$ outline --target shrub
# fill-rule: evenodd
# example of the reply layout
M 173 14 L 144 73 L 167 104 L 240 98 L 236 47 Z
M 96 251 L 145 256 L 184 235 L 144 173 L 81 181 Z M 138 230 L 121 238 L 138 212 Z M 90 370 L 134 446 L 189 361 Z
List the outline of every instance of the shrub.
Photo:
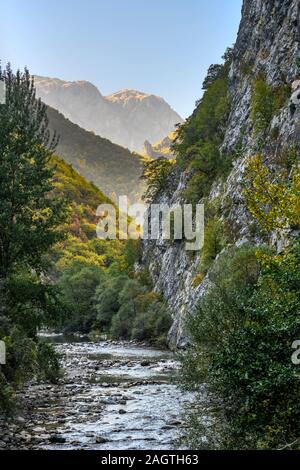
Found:
M 146 181 L 147 185 L 147 189 L 142 198 L 146 201 L 152 201 L 154 198 L 162 189 L 167 190 L 167 183 L 169 179 L 173 166 L 173 162 L 163 157 L 156 159 L 145 163 L 143 171 L 141 178 Z
M 253 85 L 251 104 L 251 118 L 252 116 L 254 134 L 256 135 L 267 130 L 273 117 L 278 110 L 281 109 L 287 100 L 290 94 L 290 90 L 287 85 L 283 85 L 276 87 L 268 84 L 264 78 L 260 76 L 254 80 Z
M 54 349 L 52 345 L 41 340 L 38 344 L 37 352 L 38 374 L 39 379 L 43 380 L 47 380 L 55 384 L 60 377 L 61 377 L 62 373 L 59 360 L 60 358 Z
M 245 319 L 241 327 L 235 329 L 228 339 L 226 348 L 219 349 L 212 363 L 211 372 L 215 378 L 216 391 L 224 396 L 232 445 L 236 448 L 244 447 L 265 448 L 278 448 L 298 440 L 300 429 L 299 421 L 300 415 L 300 405 L 299 400 L 300 384 L 296 369 L 291 360 L 291 343 L 300 335 L 300 269 L 300 245 L 299 240 L 289 252 L 274 258 L 267 257 L 267 263 L 263 263 L 263 268 L 258 285 L 248 303 L 243 307 Z
M 291 360 L 291 345 L 300 335 L 300 238 L 291 240 L 291 244 L 279 254 L 274 254 L 270 250 L 253 248 L 246 245 L 239 248 L 231 248 L 220 256 L 209 273 L 210 287 L 200 301 L 198 310 L 189 323 L 192 346 L 182 357 L 182 376 L 186 387 L 199 390 L 199 384 L 206 382 L 210 405 L 209 424 L 204 430 L 201 401 L 196 402 L 195 411 L 189 411 L 188 424 L 193 427 L 185 434 L 189 445 L 197 444 L 201 448 L 263 449 L 268 448 L 299 448 L 300 416 L 300 406 L 299 399 L 300 385 L 298 373 Z M 251 164 L 246 193 L 250 210 L 256 217 L 263 230 L 277 230 L 286 225 L 297 226 L 299 217 L 298 196 L 299 178 L 297 166 L 292 167 L 291 171 L 275 175 L 263 165 L 260 158 L 255 158 Z
M 227 241 L 227 239 L 223 225 L 223 223 L 218 219 L 214 218 L 209 220 L 206 224 L 205 228 L 204 243 L 201 253 L 199 269 L 201 274 L 206 274 L 215 259 L 225 246 Z
M 156 343 L 157 345 L 166 346 L 167 334 L 171 326 L 171 317 L 166 304 L 158 299 L 152 302 L 146 311 L 137 313 L 139 314 L 134 319 L 131 337 L 132 339 L 145 340 Z
M 258 155 L 251 158 L 248 164 L 246 175 L 246 180 L 247 184 L 244 192 L 248 209 L 251 214 L 258 222 L 263 229 L 268 231 L 285 228 L 289 226 L 293 228 L 299 228 L 300 224 L 300 171 L 298 165 L 293 165 L 288 170 L 275 168 L 271 169 L 267 168 L 263 163 L 262 156 Z M 296 158 L 293 151 L 291 157 Z M 287 165 L 290 167 L 291 163 Z

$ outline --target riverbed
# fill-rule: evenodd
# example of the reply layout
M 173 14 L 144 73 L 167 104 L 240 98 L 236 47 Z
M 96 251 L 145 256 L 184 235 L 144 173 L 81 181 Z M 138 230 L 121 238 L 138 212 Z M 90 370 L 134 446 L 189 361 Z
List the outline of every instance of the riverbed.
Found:
M 31 382 L 21 393 L 19 399 L 23 404 L 17 416 L 5 422 L 0 423 L 3 430 L 0 440 L 0 448 L 46 449 L 133 450 L 143 449 L 172 450 L 179 448 L 178 440 L 184 425 L 182 418 L 185 405 L 192 399 L 191 395 L 182 392 L 176 385 L 175 381 L 179 366 L 173 352 L 152 348 L 148 346 L 129 342 L 118 342 L 108 341 L 92 342 L 82 338 L 66 339 L 62 336 L 54 336 L 48 339 L 54 342 L 56 350 L 61 354 L 64 375 L 57 385 Z

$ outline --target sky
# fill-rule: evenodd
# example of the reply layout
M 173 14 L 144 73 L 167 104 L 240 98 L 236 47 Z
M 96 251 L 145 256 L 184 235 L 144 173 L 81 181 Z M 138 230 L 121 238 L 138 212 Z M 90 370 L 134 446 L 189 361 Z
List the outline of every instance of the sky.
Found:
M 1 28 L 0 33 L 0 57 L 3 65 L 9 60 L 14 68 L 23 68 L 27 66 L 32 74 L 60 78 L 64 80 L 88 80 L 97 86 L 104 96 L 125 88 L 130 88 L 161 96 L 184 118 L 190 115 L 194 108 L 195 101 L 200 98 L 202 83 L 210 63 L 219 63 L 226 48 L 234 43 L 240 19 L 242 0 L 1 0 L 0 5 Z

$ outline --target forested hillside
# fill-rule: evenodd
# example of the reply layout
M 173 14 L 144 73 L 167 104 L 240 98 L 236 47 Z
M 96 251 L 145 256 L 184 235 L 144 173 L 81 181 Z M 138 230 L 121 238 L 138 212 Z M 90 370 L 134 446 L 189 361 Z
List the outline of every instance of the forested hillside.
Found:
M 70 164 L 82 175 L 89 181 L 94 182 L 107 196 L 116 201 L 119 195 L 127 195 L 132 202 L 140 200 L 142 194 L 143 188 L 140 178 L 143 162 L 140 156 L 132 153 L 128 150 L 81 128 L 67 119 L 61 114 L 53 108 L 47 107 L 47 113 L 49 120 L 49 127 L 52 131 L 56 131 L 59 136 L 59 141 L 56 151 L 60 157 Z

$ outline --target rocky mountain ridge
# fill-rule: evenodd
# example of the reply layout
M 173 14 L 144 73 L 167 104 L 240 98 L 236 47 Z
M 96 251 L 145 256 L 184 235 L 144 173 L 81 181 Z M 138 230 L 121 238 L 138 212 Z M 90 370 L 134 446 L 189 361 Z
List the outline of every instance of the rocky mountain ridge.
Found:
M 300 147 L 300 84 L 299 80 L 300 34 L 299 0 L 244 0 L 241 21 L 236 43 L 233 49 L 228 81 L 228 91 L 230 103 L 230 110 L 221 147 L 221 155 L 231 155 L 232 169 L 226 178 L 218 178 L 214 181 L 208 197 L 208 203 L 219 200 L 221 217 L 231 228 L 234 239 L 234 243 L 238 246 L 246 242 L 260 243 L 259 235 L 251 230 L 252 220 L 246 208 L 243 196 L 244 172 L 249 156 L 261 153 L 267 163 L 271 164 L 274 157 L 287 147 L 293 146 Z M 187 317 L 193 312 L 199 299 L 206 290 L 209 282 L 207 276 L 199 283 L 195 284 L 201 253 L 191 254 L 185 250 L 183 242 L 167 242 L 160 239 L 156 241 L 144 241 L 143 263 L 148 266 L 154 285 L 155 291 L 162 293 L 168 302 L 173 316 L 173 325 L 169 334 L 169 343 L 171 347 L 183 347 L 187 341 L 184 325 Z M 284 90 L 286 98 L 278 111 L 272 116 L 267 137 L 263 139 L 261 134 L 254 132 L 251 108 L 254 81 L 262 76 L 266 84 L 278 90 Z M 169 180 L 168 187 L 158 193 L 155 202 L 171 205 L 180 203 L 184 200 L 183 193 L 191 177 L 190 172 L 176 170 Z M 274 233 L 273 243 L 279 251 L 283 240 Z
M 155 159 L 163 157 L 166 158 L 171 159 L 175 158 L 175 154 L 172 150 L 172 145 L 175 138 L 175 132 L 173 132 L 161 140 L 153 144 L 152 144 L 147 140 L 145 141 L 144 146 L 144 151 L 145 155 L 149 156 L 150 158 Z
M 107 96 L 102 95 L 96 86 L 87 81 L 76 81 L 70 82 L 53 78 L 35 76 L 35 83 L 37 94 L 45 103 L 60 112 L 71 121 L 83 128 L 126 148 L 136 151 L 141 151 L 145 140 L 148 139 L 151 143 L 160 140 L 174 130 L 176 124 L 182 122 L 182 118 L 161 98 L 155 95 L 129 89 L 125 89 Z

